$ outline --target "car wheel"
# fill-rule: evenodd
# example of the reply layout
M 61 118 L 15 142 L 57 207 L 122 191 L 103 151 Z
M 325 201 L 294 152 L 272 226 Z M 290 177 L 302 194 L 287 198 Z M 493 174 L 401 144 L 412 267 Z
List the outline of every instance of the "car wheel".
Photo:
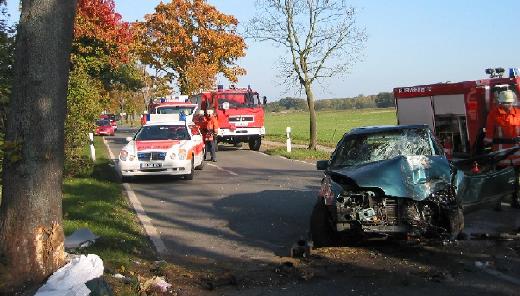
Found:
M 193 180 L 194 174 L 194 157 L 192 157 L 191 162 L 190 173 L 184 176 L 186 180 Z
M 311 238 L 315 247 L 321 247 L 334 246 L 338 241 L 338 233 L 331 227 L 330 222 L 330 214 L 327 208 L 321 199 L 315 204 L 312 212 L 310 220 L 310 230 Z
M 249 139 L 248 143 L 249 145 L 250 150 L 259 151 L 261 144 L 261 137 L 256 137 Z
M 199 166 L 195 167 L 196 170 L 202 170 L 204 168 L 205 162 L 204 160 L 205 156 L 205 151 L 203 151 L 201 162 Z

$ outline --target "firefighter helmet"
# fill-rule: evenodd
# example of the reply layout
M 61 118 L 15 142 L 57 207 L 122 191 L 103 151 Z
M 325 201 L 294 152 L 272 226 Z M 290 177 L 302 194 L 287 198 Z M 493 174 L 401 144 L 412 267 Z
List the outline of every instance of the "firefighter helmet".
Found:
M 211 116 L 212 114 L 213 116 L 214 111 L 212 109 L 208 109 L 207 111 L 206 109 L 206 114 Z
M 515 93 L 511 90 L 506 90 L 501 92 L 500 91 L 498 98 L 498 102 L 501 104 L 510 104 L 515 102 L 516 101 L 516 97 Z
M 196 113 L 198 113 L 198 115 L 204 115 L 204 110 L 200 110 Z

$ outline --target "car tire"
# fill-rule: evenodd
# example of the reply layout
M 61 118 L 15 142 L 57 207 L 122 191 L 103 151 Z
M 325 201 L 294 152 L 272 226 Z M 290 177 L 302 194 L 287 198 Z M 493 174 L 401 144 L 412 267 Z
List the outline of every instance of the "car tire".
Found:
M 253 137 L 255 138 L 250 138 L 248 142 L 250 150 L 257 151 L 259 151 L 261 144 L 261 137 Z
M 192 157 L 191 162 L 190 173 L 184 176 L 185 179 L 188 180 L 193 180 L 194 176 L 194 170 L 195 172 L 194 163 L 194 157 Z
M 205 165 L 205 159 L 204 161 L 205 155 L 205 151 L 203 151 L 203 156 L 201 162 L 202 163 L 198 166 L 194 168 L 197 170 L 203 170 L 203 169 Z
M 315 205 L 312 212 L 310 220 L 310 232 L 311 238 L 313 242 L 314 247 L 324 247 L 333 246 L 337 244 L 338 240 L 338 233 L 331 227 L 330 222 L 331 219 L 330 214 L 327 208 L 323 202 L 320 198 Z

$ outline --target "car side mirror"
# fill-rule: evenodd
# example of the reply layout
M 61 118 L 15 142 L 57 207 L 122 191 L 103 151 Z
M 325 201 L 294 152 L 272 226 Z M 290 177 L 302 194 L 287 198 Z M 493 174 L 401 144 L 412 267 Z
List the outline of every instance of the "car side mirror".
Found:
M 327 170 L 329 166 L 329 160 L 318 160 L 316 163 L 317 170 Z
M 128 142 L 132 141 L 133 139 L 133 137 L 127 137 L 124 139 Z

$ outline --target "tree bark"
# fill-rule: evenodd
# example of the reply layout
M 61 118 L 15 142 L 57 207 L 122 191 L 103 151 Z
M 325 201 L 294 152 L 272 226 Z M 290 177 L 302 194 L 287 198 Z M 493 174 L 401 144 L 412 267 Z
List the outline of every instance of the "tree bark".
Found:
M 0 206 L 0 251 L 8 271 L 0 280 L 0 289 L 8 293 L 42 281 L 64 264 L 64 253 L 62 219 L 62 178 L 64 155 L 64 123 L 66 111 L 66 101 L 73 22 L 76 6 L 76 0 L 22 0 L 22 8 L 16 43 L 13 88 L 7 125 L 4 162 L 2 202 Z
M 312 149 L 314 150 L 316 149 L 317 141 L 317 126 L 316 119 L 315 104 L 314 97 L 311 86 L 311 83 L 304 83 L 304 87 L 307 99 L 307 102 L 309 110 L 310 121 L 309 140 L 309 144 L 308 149 Z

